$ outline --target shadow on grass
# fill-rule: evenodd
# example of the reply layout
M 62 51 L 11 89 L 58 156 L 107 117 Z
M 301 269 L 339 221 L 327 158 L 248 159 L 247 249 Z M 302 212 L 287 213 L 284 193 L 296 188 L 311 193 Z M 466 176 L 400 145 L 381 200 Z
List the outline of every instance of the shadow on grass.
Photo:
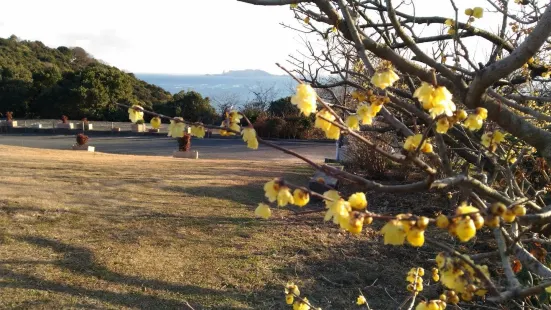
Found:
M 236 300 L 241 300 L 240 295 L 213 289 L 202 288 L 197 286 L 176 284 L 157 280 L 153 280 L 135 276 L 126 275 L 115 272 L 96 262 L 93 252 L 86 248 L 74 246 L 50 239 L 39 237 L 19 237 L 20 240 L 39 247 L 46 248 L 62 255 L 62 259 L 48 263 L 79 275 L 94 277 L 101 280 L 142 289 L 148 289 L 166 291 L 182 295 L 219 296 Z M 7 288 L 18 288 L 51 291 L 68 294 L 78 297 L 84 296 L 120 306 L 142 309 L 189 309 L 185 301 L 168 299 L 153 295 L 136 292 L 121 293 L 104 290 L 96 290 L 57 282 L 40 278 L 33 275 L 13 271 L 6 267 L 7 264 L 42 264 L 46 262 L 15 261 L 0 261 L 0 276 L 5 280 L 0 283 L 0 287 Z
M 171 191 L 184 193 L 198 197 L 206 197 L 232 201 L 244 205 L 254 206 L 265 200 L 264 193 L 262 188 L 263 184 L 257 183 L 249 183 L 249 184 L 225 186 L 224 187 L 216 186 L 182 186 L 184 187 L 176 186 L 164 186 L 163 189 Z

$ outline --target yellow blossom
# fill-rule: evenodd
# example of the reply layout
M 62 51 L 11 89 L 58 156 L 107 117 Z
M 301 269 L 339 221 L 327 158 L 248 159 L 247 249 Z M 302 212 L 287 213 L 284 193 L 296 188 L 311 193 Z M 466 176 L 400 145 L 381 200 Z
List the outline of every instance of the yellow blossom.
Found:
M 399 76 L 391 69 L 386 69 L 386 70 L 379 72 L 375 73 L 372 78 L 371 81 L 375 86 L 384 89 L 388 87 L 393 85 L 398 79 L 399 81 Z
M 221 128 L 222 126 L 222 129 L 220 129 L 220 135 L 223 136 L 228 136 L 232 134 L 233 133 L 231 133 L 224 129 L 223 128 L 227 128 L 227 122 L 225 121 L 223 121 L 220 126 Z
M 359 130 L 360 128 L 359 124 L 360 120 L 358 116 L 359 115 L 353 114 L 355 115 L 350 115 L 346 118 L 345 122 L 348 127 L 353 130 Z
M 153 117 L 150 121 L 150 123 L 151 127 L 155 129 L 159 129 L 161 125 L 161 118 L 159 117 Z
M 341 223 L 341 228 L 342 228 L 353 234 L 360 234 L 363 228 L 364 220 L 364 216 L 360 213 L 355 211 L 353 212 L 348 213 L 348 221 L 342 225 Z M 346 217 L 341 217 L 341 221 Z
M 289 294 L 297 296 L 300 296 L 300 291 L 297 285 L 296 285 L 292 282 L 288 282 L 285 287 L 285 294 Z
M 511 223 L 515 221 L 516 217 L 515 213 L 510 209 L 506 209 L 508 210 L 502 215 L 503 220 L 507 223 Z
M 425 301 L 421 301 L 416 307 L 415 310 L 429 310 L 427 303 Z
M 480 108 L 477 108 L 475 113 L 483 120 L 487 119 L 488 113 L 487 109 L 479 107 Z
M 517 205 L 513 207 L 512 210 L 516 217 L 517 216 L 522 216 L 526 215 L 526 207 L 522 205 Z
M 334 201 L 335 201 L 341 198 L 339 194 L 336 190 L 329 190 L 325 192 L 324 191 L 323 196 L 326 197 L 331 200 L 333 201 L 330 201 L 326 200 L 326 206 Z
M 451 117 L 456 109 L 456 105 L 452 102 L 452 94 L 448 91 L 446 87 L 440 86 L 435 88 L 433 95 L 432 105 L 429 111 L 433 119 L 440 115 L 444 114 Z
M 256 135 L 256 131 L 251 127 L 247 127 L 242 130 L 242 133 L 244 142 L 246 142 L 248 147 L 252 149 L 257 149 L 258 147 L 258 141 Z
M 340 136 L 340 128 L 336 126 L 331 126 L 327 132 L 326 130 L 326 137 L 329 139 L 338 140 Z
M 304 18 L 304 23 L 309 24 L 310 22 L 310 17 L 308 16 Z
M 475 225 L 473 221 L 469 216 L 466 216 L 458 220 L 456 228 L 456 234 L 460 241 L 465 242 L 466 242 L 473 238 L 476 234 L 476 229 Z
M 268 199 L 271 202 L 275 202 L 277 199 L 278 194 L 280 189 L 280 187 L 279 183 L 277 179 L 274 179 L 274 180 L 267 182 L 264 186 L 265 195 Z
M 472 11 L 473 11 L 472 15 L 476 18 L 478 18 L 479 19 L 483 17 L 483 8 L 479 7 L 474 7 Z
M 234 110 L 229 113 L 229 118 L 231 123 L 239 123 L 242 117 L 243 117 L 239 112 Z
M 332 125 L 329 121 L 333 121 L 335 120 L 335 116 L 325 109 L 323 109 L 316 115 L 315 126 L 317 128 L 319 128 L 326 132 L 329 130 Z M 324 119 L 320 118 L 322 117 L 326 119 Z
M 381 232 L 384 236 L 384 244 L 399 245 L 403 245 L 406 235 L 403 225 L 402 221 L 398 220 L 391 220 L 385 224 L 381 230 Z
M 359 106 L 357 110 L 357 114 L 361 119 L 363 125 L 370 125 L 372 124 L 373 114 L 370 105 L 364 104 L 363 104 Z
M 366 298 L 362 295 L 360 295 L 357 299 L 356 304 L 359 305 L 363 305 L 367 303 L 367 302 Z
M 309 310 L 311 309 L 309 305 L 308 306 L 308 302 L 307 298 L 303 298 L 303 300 L 296 300 L 293 305 L 293 310 Z
M 469 8 L 467 9 L 465 9 L 464 13 L 466 14 L 464 15 L 472 16 L 473 14 L 473 9 Z
M 374 117 L 380 112 L 383 106 L 383 104 L 381 103 L 374 103 L 370 105 L 370 108 L 371 116 Z
M 204 138 L 205 134 L 205 128 L 202 126 L 197 126 L 193 125 L 191 128 L 191 134 L 196 137 L 200 138 Z
M 350 204 L 351 208 L 358 210 L 362 210 L 366 208 L 368 203 L 367 202 L 365 194 L 362 192 L 357 192 L 349 197 L 348 201 Z
M 286 297 L 286 303 L 289 305 L 293 304 L 294 300 L 294 295 L 290 294 L 287 294 Z
M 132 123 L 136 123 L 139 120 L 143 120 L 143 116 L 144 114 L 143 109 L 141 106 L 137 105 L 131 105 L 133 106 L 128 109 L 129 116 L 129 120 L 130 119 Z
M 235 132 L 240 132 L 241 130 L 241 126 L 240 128 L 239 123 L 231 123 L 230 127 L 228 128 L 230 129 L 234 131 L 234 132 L 229 132 L 228 130 L 228 134 L 230 135 L 234 135 L 236 134 Z
M 415 98 L 418 98 L 419 102 L 421 102 L 422 103 L 424 108 L 428 110 L 428 109 L 432 108 L 431 104 L 433 100 L 433 96 L 434 88 L 431 84 L 424 82 L 423 81 L 421 86 L 415 90 L 414 95 Z
M 177 138 L 183 137 L 184 135 L 185 124 L 183 123 L 183 119 L 179 117 L 178 117 L 174 119 L 176 119 L 180 121 L 181 122 L 176 122 L 175 120 L 171 120 L 168 129 L 168 136 L 172 137 Z
M 461 109 L 456 111 L 456 115 L 455 118 L 459 121 L 461 121 L 465 120 L 468 116 L 467 112 L 465 110 Z
M 418 134 L 411 136 L 407 137 L 405 142 L 403 146 L 404 149 L 411 152 L 415 151 L 417 149 L 423 138 L 422 134 Z M 423 152 L 428 153 L 432 152 L 432 145 L 431 145 L 425 140 L 422 145 L 421 150 Z
M 302 207 L 309 203 L 309 194 L 306 192 L 298 188 L 294 190 L 293 195 L 294 204 L 300 207 Z
M 467 214 L 472 213 L 479 212 L 479 209 L 476 208 L 470 205 L 465 204 L 467 203 L 462 203 L 456 210 L 456 214 L 459 215 Z
M 294 9 L 298 7 L 298 4 L 296 3 L 291 3 L 290 6 L 291 9 Z
M 436 219 L 436 226 L 443 229 L 447 228 L 449 225 L 449 220 L 446 215 L 440 214 Z
M 272 215 L 271 210 L 268 205 L 267 205 L 263 203 L 259 203 L 258 207 L 255 210 L 255 215 L 261 217 L 265 219 L 267 219 Z
M 481 138 L 481 144 L 488 148 L 493 152 L 497 147 L 504 139 L 505 135 L 501 132 L 496 130 L 497 131 L 491 132 L 493 133 L 488 132 L 483 134 Z
M 468 116 L 464 123 L 465 127 L 467 127 L 469 130 L 474 131 L 481 129 L 483 124 L 483 119 L 478 115 L 476 114 L 472 114 Z
M 282 207 L 287 205 L 288 204 L 293 204 L 294 202 L 293 196 L 291 193 L 289 188 L 285 186 L 284 186 L 280 188 L 277 196 L 277 200 L 278 206 Z
M 450 26 L 454 25 L 455 21 L 454 23 L 454 20 L 450 19 L 446 19 L 448 20 L 445 20 L 445 25 Z
M 431 117 L 435 118 L 440 115 L 444 114 L 451 117 L 456 109 L 456 107 L 452 100 L 452 94 L 448 91 L 446 87 L 442 86 L 434 87 L 429 83 L 423 82 L 421 86 L 414 91 L 414 97 L 418 99 L 422 104 L 424 109 L 430 111 Z
M 407 233 L 407 240 L 411 245 L 415 247 L 419 247 L 423 245 L 425 240 L 424 235 L 424 230 L 421 229 L 416 227 L 412 227 Z
M 297 106 L 300 111 L 305 115 L 303 116 L 309 116 L 311 113 L 315 113 L 317 108 L 317 95 L 314 89 L 310 85 L 306 84 L 299 84 L 297 87 L 296 92 L 291 98 L 291 103 Z
M 333 121 L 337 118 L 326 109 L 324 109 L 317 113 L 315 123 L 315 127 L 322 129 L 325 133 L 327 138 L 332 139 L 338 139 L 340 135 L 340 128 L 334 125 L 328 121 Z
M 367 100 L 367 94 L 366 96 L 365 92 L 357 91 L 353 91 L 351 94 L 352 98 L 357 100 L 358 102 L 362 102 Z
M 341 219 L 341 217 L 348 219 L 351 209 L 349 203 L 340 198 L 328 204 L 328 209 L 325 215 L 324 221 L 328 221 L 332 219 L 334 224 L 339 224 Z
M 451 28 L 449 28 L 447 32 L 448 34 L 453 35 L 456 33 L 455 29 Z
M 440 118 L 437 122 L 436 127 L 436 131 L 441 134 L 445 134 L 449 129 L 450 128 L 450 124 L 447 118 L 443 117 L 445 118 Z

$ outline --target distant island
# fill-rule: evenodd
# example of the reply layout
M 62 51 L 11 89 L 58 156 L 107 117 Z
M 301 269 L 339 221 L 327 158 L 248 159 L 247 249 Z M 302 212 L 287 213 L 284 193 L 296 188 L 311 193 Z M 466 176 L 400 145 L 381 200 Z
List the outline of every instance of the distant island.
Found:
M 277 76 L 279 75 L 274 75 L 262 70 L 252 69 L 247 69 L 245 70 L 236 70 L 224 71 L 223 73 L 219 74 L 205 74 L 208 76 L 218 76 L 237 77 L 272 77 Z

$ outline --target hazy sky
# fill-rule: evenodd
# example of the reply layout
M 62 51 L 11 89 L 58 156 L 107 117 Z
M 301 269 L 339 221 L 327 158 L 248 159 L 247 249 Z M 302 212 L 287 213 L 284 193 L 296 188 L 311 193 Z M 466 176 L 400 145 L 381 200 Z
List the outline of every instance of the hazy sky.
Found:
M 282 73 L 273 63 L 285 61 L 290 53 L 302 48 L 299 34 L 281 26 L 280 22 L 293 23 L 293 15 L 288 6 L 280 7 L 265 7 L 249 5 L 232 0 L 49 0 L 3 0 L 0 18 L 0 37 L 7 37 L 12 34 L 27 40 L 39 40 L 49 46 L 81 46 L 95 57 L 124 70 L 140 73 L 170 73 L 174 74 L 209 73 L 219 73 L 224 70 L 247 69 L 261 69 L 278 74 Z M 451 15 L 451 8 L 448 1 L 416 0 L 416 4 L 419 15 Z M 482 4 L 480 0 L 456 0 L 464 8 Z M 496 29 L 495 24 L 486 27 Z M 484 21 L 489 24 L 491 18 Z

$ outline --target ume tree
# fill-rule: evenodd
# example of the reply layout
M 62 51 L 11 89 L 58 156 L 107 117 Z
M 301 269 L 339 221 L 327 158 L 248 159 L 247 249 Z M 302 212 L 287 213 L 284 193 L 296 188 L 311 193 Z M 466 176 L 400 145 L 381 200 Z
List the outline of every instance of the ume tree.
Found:
M 311 166 L 358 188 L 363 188 L 364 192 L 347 192 L 345 188 L 329 189 L 322 195 L 280 178 L 267 182 L 264 187 L 267 202 L 259 204 L 255 212 L 259 217 L 270 218 L 273 206 L 305 206 L 313 195 L 324 200 L 325 218 L 349 233 L 361 236 L 363 227 L 377 221 L 382 223 L 383 242 L 388 245 L 438 248 L 430 275 L 415 266 L 405 275 L 411 295 L 409 309 L 441 309 L 462 303 L 501 305 L 530 309 L 548 309 L 551 290 L 551 271 L 545 257 L 530 250 L 537 246 L 542 252 L 550 243 L 551 203 L 548 196 L 551 153 L 551 115 L 548 108 L 551 98 L 549 87 L 551 40 L 551 6 L 548 1 L 526 0 L 496 0 L 478 1 L 476 7 L 466 7 L 459 1 L 440 1 L 439 5 L 449 5 L 450 16 L 437 16 L 428 1 L 420 0 L 238 0 L 253 5 L 290 7 L 289 18 L 298 21 L 299 26 L 286 26 L 306 34 L 308 38 L 320 37 L 325 46 L 321 49 L 306 41 L 310 55 L 307 60 L 291 59 L 293 69 L 284 71 L 297 78 L 298 87 L 291 101 L 305 116 L 316 115 L 315 126 L 323 130 L 329 139 L 338 139 L 343 135 L 365 145 L 382 157 L 404 167 L 413 167 L 422 173 L 424 179 L 404 184 L 388 185 L 325 165 L 315 163 L 297 153 L 258 138 L 251 124 L 241 129 L 242 114 L 237 111 L 227 111 L 221 127 L 192 122 L 192 132 L 202 133 L 206 127 L 221 128 L 225 135 L 242 135 L 250 148 L 255 149 L 261 144 L 271 146 L 303 160 Z M 369 197 L 364 193 L 371 190 L 396 193 L 432 191 L 449 195 L 453 205 L 443 205 L 433 217 L 410 214 L 380 214 L 370 211 Z M 488 243 L 495 251 L 486 254 L 496 259 L 499 268 L 482 265 L 431 234 L 447 234 L 459 244 L 471 242 L 475 237 Z M 401 143 L 400 148 L 383 148 L 380 140 L 367 138 L 361 132 L 373 130 L 373 120 L 385 123 Z M 316 309 L 315 305 L 303 296 L 296 285 L 290 283 L 285 287 L 286 301 L 296 309 Z M 440 284 L 440 296 L 424 296 L 423 286 L 428 280 Z M 529 280 L 519 278 L 517 272 L 521 265 L 529 274 Z M 370 308 L 362 294 L 356 302 Z M 473 47 L 484 47 L 485 53 L 473 53 Z M 172 119 L 174 124 L 185 120 Z M 462 194 L 452 200 L 454 193 Z

